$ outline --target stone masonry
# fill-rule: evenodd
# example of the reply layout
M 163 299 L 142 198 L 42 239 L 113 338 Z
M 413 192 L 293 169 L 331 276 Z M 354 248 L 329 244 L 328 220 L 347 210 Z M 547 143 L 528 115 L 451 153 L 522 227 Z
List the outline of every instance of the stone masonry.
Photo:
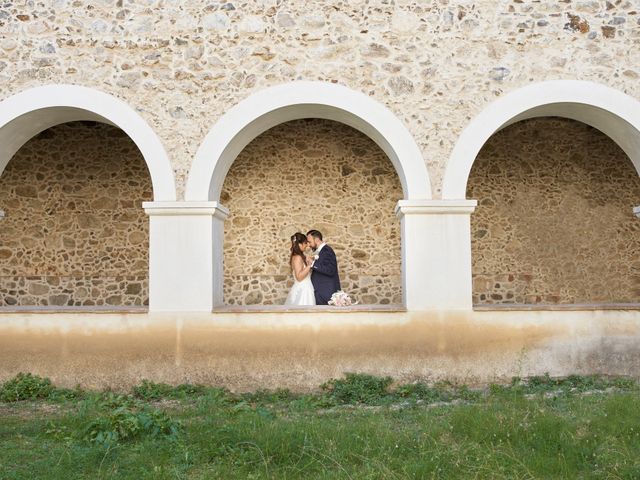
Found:
M 0 99 L 38 85 L 66 83 L 92 87 L 119 97 L 143 116 L 161 138 L 176 171 L 179 196 L 184 190 L 186 175 L 199 144 L 218 118 L 252 92 L 298 79 L 335 82 L 364 93 L 390 108 L 405 124 L 420 146 L 430 173 L 434 192 L 439 195 L 445 164 L 461 131 L 489 102 L 524 85 L 551 79 L 576 79 L 600 82 L 640 99 L 640 8 L 632 0 L 463 0 L 393 1 L 345 0 L 284 2 L 277 0 L 260 0 L 251 2 L 215 1 L 103 0 L 91 3 L 76 0 L 22 1 L 7 0 L 0 5 Z
M 468 186 L 468 197 L 478 199 L 477 211 L 472 215 L 472 251 L 474 304 L 502 304 L 613 303 L 640 302 L 640 223 L 631 210 L 640 197 L 640 178 L 625 153 L 612 141 L 596 129 L 575 121 L 555 118 L 526 120 L 506 128 L 495 135 L 486 143 L 473 167 Z
M 151 183 L 145 163 L 136 146 L 121 130 L 104 124 L 88 122 L 73 122 L 48 129 L 24 145 L 9 163 L 0 180 L 0 204 L 7 214 L 0 225 L 0 306 L 29 305 L 87 306 L 102 305 L 142 305 L 148 303 L 148 220 L 140 204 L 151 197 Z

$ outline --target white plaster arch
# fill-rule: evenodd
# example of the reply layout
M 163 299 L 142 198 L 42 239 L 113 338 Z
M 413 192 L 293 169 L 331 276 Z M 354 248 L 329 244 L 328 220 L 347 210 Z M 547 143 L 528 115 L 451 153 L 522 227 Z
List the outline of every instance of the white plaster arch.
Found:
M 72 85 L 47 85 L 29 89 L 16 94 L 0 102 L 0 176 L 14 154 L 30 139 L 37 134 L 53 126 L 72 121 L 87 120 L 110 124 L 123 130 L 134 142 L 142 154 L 149 170 L 153 187 L 154 201 L 176 201 L 174 174 L 164 147 L 155 133 L 136 111 L 119 99 L 103 92 L 90 88 Z
M 206 136 L 198 150 L 189 175 L 185 196 L 187 201 L 218 201 L 224 180 L 233 162 L 241 151 L 257 136 L 276 125 L 292 120 L 304 118 L 319 118 L 337 121 L 357 129 L 373 140 L 386 154 L 393 164 L 402 184 L 405 199 L 431 199 L 431 185 L 427 169 L 419 147 L 403 123 L 386 107 L 364 94 L 339 85 L 324 82 L 296 81 L 268 88 L 253 94 L 239 103 L 222 116 Z
M 573 119 L 595 127 L 608 136 L 624 150 L 640 175 L 640 101 L 613 88 L 592 82 L 569 80 L 559 80 L 536 83 L 516 90 L 493 102 L 471 121 L 459 137 L 447 165 L 443 182 L 442 199 L 466 199 L 466 188 L 469 175 L 474 162 L 481 148 L 494 133 L 516 122 L 531 118 L 547 116 L 557 116 Z

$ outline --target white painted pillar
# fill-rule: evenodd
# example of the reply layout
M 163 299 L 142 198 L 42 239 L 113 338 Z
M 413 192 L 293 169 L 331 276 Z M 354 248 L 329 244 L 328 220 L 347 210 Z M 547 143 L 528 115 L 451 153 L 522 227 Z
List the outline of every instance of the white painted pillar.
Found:
M 149 310 L 153 312 L 170 311 L 193 311 L 210 312 L 214 306 L 221 305 L 223 301 L 223 247 L 224 221 L 228 215 L 228 210 L 217 202 L 144 202 L 143 206 L 150 220 L 149 231 Z
M 396 213 L 401 219 L 403 291 L 406 308 L 410 311 L 443 310 L 472 310 L 472 286 L 470 216 L 477 204 L 477 200 L 400 200 L 396 207 Z

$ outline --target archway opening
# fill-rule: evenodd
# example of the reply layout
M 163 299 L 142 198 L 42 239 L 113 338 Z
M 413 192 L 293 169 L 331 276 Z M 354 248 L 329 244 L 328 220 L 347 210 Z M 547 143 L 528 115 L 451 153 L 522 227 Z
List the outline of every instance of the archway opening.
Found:
M 145 160 L 137 146 L 125 132 L 114 126 L 96 121 L 74 121 L 57 125 L 42 131 L 19 148 L 0 176 L 0 207 L 6 214 L 0 223 L 0 307 L 54 307 L 143 306 L 148 304 L 148 220 L 142 208 L 142 202 L 153 198 L 151 178 Z
M 224 303 L 228 305 L 282 305 L 293 281 L 289 266 L 289 237 L 298 230 L 303 233 L 312 228 L 319 229 L 336 252 L 343 289 L 361 304 L 398 305 L 402 303 L 401 255 L 399 222 L 393 213 L 396 202 L 403 198 L 403 189 L 397 173 L 388 157 L 368 136 L 353 128 L 335 121 L 315 118 L 307 118 L 283 122 L 261 134 L 248 144 L 234 161 L 225 178 L 220 199 L 231 212 L 225 223 L 224 258 Z
M 194 308 L 200 309 L 210 307 L 217 308 L 223 305 L 224 276 L 223 271 L 223 230 L 221 219 L 227 215 L 227 210 L 219 204 L 223 186 L 232 165 L 244 148 L 254 139 L 270 129 L 286 122 L 310 118 L 334 121 L 357 130 L 373 141 L 385 154 L 394 168 L 402 187 L 402 200 L 418 201 L 431 200 L 431 185 L 425 162 L 418 146 L 408 130 L 392 112 L 368 96 L 339 85 L 321 82 L 309 82 L 297 81 L 265 89 L 250 96 L 235 106 L 221 117 L 207 134 L 199 148 L 190 171 L 185 196 L 194 214 L 200 212 L 209 216 L 213 210 L 212 251 L 203 254 L 212 258 L 211 269 L 207 263 L 198 271 L 201 285 L 211 285 L 209 298 L 208 289 L 196 292 L 200 300 L 194 301 Z M 408 250 L 404 244 L 402 252 L 401 278 L 406 282 Z M 411 303 L 407 298 L 403 298 L 403 305 Z
M 633 208 L 640 201 L 640 178 L 627 154 L 610 138 L 598 130 L 579 121 L 556 117 L 540 117 L 514 123 L 492 135 L 482 148 L 473 164 L 467 185 L 467 197 L 477 199 L 478 206 L 471 220 L 473 288 L 474 305 L 517 304 L 640 304 L 640 223 L 633 213 Z

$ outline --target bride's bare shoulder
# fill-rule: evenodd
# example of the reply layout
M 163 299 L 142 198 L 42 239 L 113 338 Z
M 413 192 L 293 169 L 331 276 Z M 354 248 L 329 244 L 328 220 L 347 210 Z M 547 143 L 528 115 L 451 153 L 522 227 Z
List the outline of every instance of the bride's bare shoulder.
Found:
M 291 259 L 291 264 L 296 266 L 300 265 L 304 263 L 302 258 L 298 255 L 294 255 Z

